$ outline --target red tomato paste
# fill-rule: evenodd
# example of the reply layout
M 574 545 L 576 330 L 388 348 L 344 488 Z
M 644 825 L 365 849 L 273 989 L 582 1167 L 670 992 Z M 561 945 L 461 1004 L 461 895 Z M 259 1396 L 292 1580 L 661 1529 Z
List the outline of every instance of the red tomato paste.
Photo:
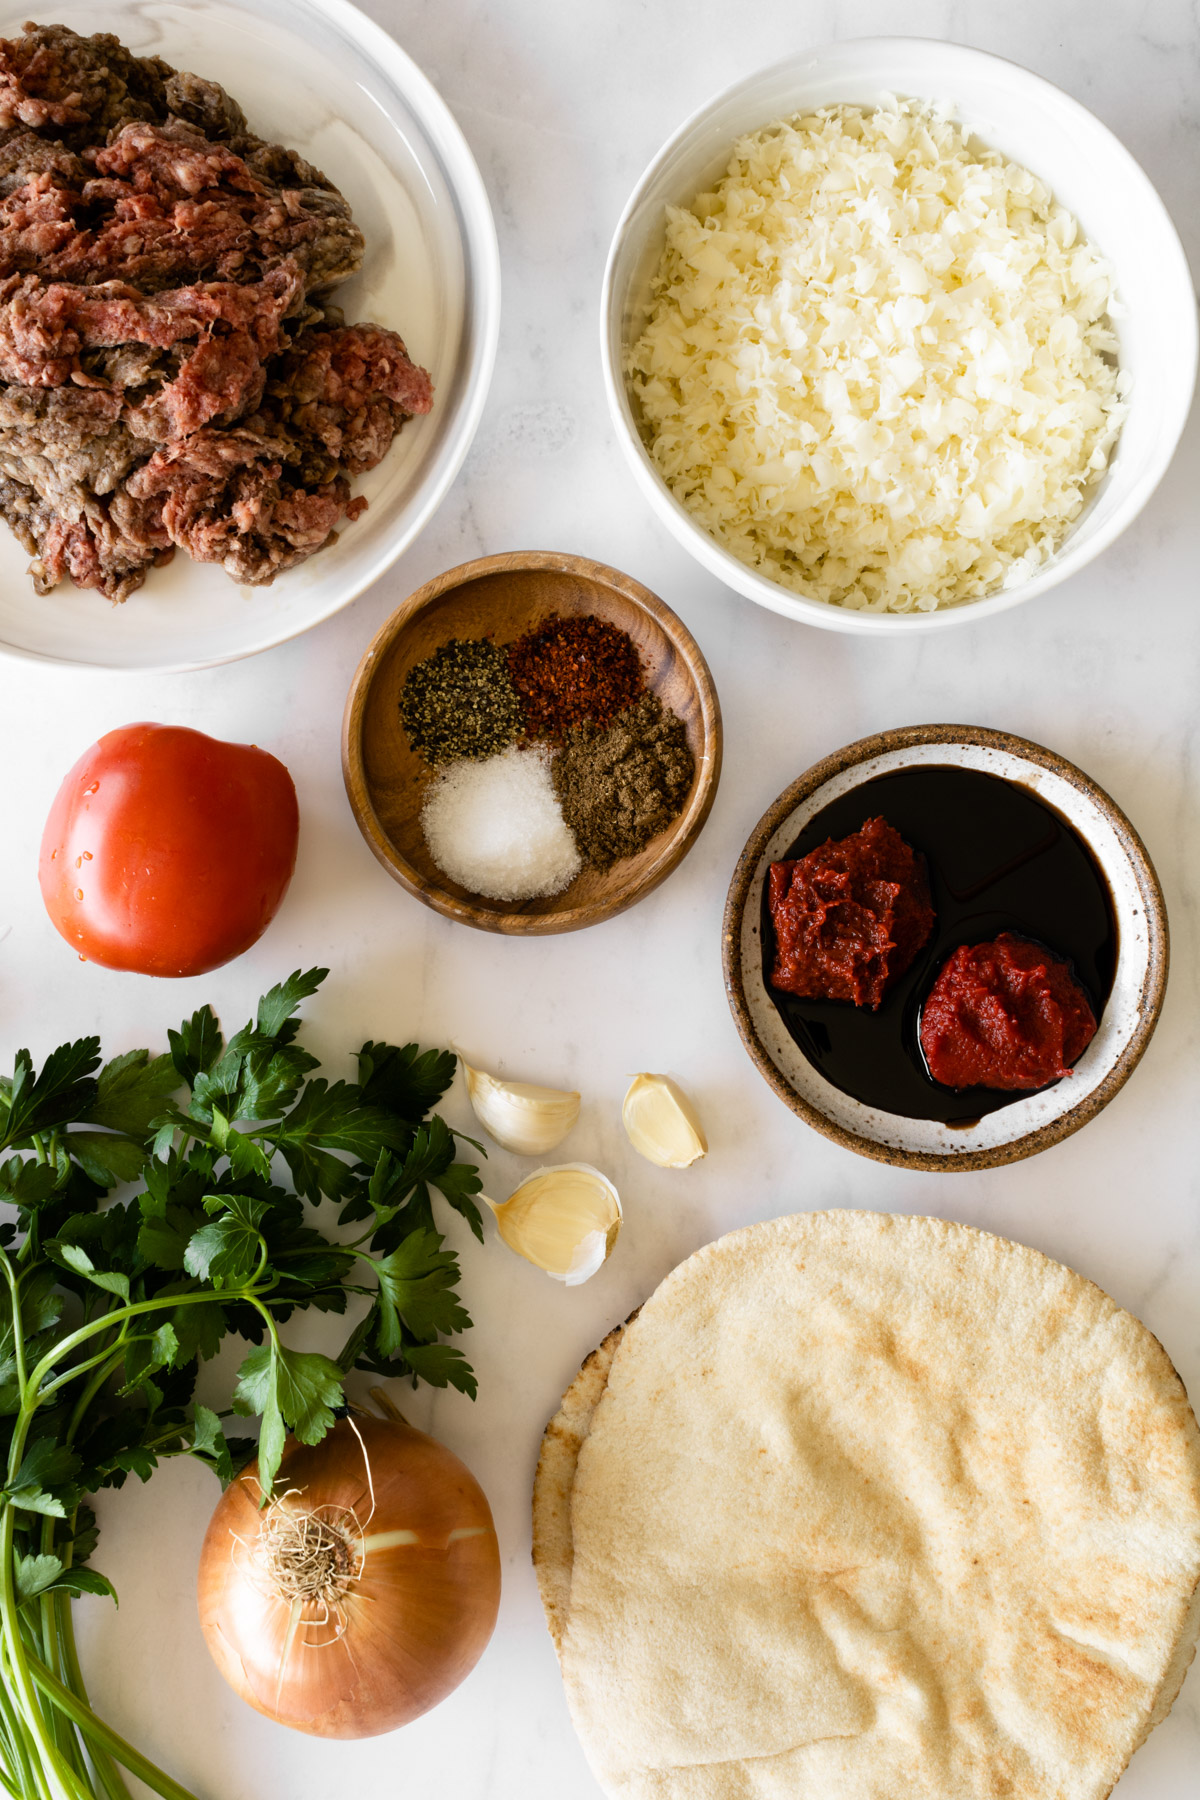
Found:
M 878 817 L 869 820 L 856 832 L 840 840 L 831 839 L 802 858 L 770 865 L 768 903 L 777 941 L 772 981 L 775 987 L 802 997 L 849 1001 L 857 1006 L 877 1009 L 888 987 L 907 969 L 930 934 L 935 920 L 925 862 L 884 819 Z
M 1038 1089 L 1066 1075 L 1096 1033 L 1097 1025 L 1089 1000 L 1066 964 L 1035 943 L 1004 932 L 993 941 L 957 949 L 942 968 L 921 1012 L 920 1041 L 931 1076 L 941 1085 L 958 1089 L 977 1086 L 1006 1091 Z

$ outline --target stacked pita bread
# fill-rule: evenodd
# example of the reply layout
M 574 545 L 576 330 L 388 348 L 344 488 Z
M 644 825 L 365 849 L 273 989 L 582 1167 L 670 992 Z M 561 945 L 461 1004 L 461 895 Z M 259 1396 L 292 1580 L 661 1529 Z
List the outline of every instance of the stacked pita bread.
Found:
M 1176 1695 L 1200 1633 L 1200 1437 L 1180 1381 L 1155 1337 L 1091 1283 L 1031 1250 L 963 1226 L 927 1219 L 835 1211 L 786 1218 L 733 1233 L 690 1257 L 585 1364 L 545 1435 L 534 1497 L 534 1561 L 576 1728 L 606 1794 L 636 1800 L 1100 1800 Z

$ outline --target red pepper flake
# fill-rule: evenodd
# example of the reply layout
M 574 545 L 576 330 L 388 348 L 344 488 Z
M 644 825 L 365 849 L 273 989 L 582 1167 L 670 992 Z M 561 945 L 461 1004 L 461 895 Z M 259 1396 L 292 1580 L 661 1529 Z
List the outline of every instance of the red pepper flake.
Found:
M 587 724 L 604 729 L 646 690 L 639 653 L 629 634 L 595 615 L 564 617 L 556 614 L 512 644 L 508 651 L 509 673 L 521 701 L 528 737 L 560 741 L 568 729 Z

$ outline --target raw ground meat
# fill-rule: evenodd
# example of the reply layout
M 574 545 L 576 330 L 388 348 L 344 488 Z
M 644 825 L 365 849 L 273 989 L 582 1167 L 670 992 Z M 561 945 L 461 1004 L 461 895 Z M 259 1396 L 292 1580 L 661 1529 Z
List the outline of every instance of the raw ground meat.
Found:
M 179 547 L 198 560 L 219 562 L 236 581 L 263 584 L 333 540 L 339 522 L 363 511 L 346 479 L 377 466 L 406 418 L 430 411 L 433 385 L 394 332 L 373 324 L 346 325 L 327 296 L 360 266 L 364 242 L 339 191 L 298 153 L 253 135 L 239 106 L 217 84 L 127 51 L 110 33 L 81 38 L 63 26 L 27 26 L 21 39 L 0 40 L 0 511 L 31 555 L 35 588 L 45 593 L 64 578 L 121 601 Z

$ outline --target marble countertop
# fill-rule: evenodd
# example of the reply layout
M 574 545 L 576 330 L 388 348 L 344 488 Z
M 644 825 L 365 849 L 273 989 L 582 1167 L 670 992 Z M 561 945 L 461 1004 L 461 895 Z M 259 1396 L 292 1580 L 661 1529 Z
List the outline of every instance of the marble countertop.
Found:
M 206 1658 L 192 1590 L 200 1539 L 217 1491 L 187 1459 L 101 1499 L 101 1565 L 119 1587 L 122 1607 L 80 1602 L 84 1662 L 98 1710 L 205 1800 L 326 1800 L 347 1790 L 442 1800 L 590 1800 L 599 1794 L 572 1733 L 529 1562 L 529 1492 L 541 1429 L 582 1358 L 684 1256 L 723 1230 L 794 1209 L 857 1207 L 954 1217 L 1030 1244 L 1095 1279 L 1157 1334 L 1194 1395 L 1200 1392 L 1200 1138 L 1195 1092 L 1200 1010 L 1197 709 L 1200 411 L 1158 493 L 1113 550 L 1042 601 L 934 640 L 871 642 L 791 624 L 737 598 L 690 562 L 641 501 L 607 424 L 596 346 L 597 297 L 609 235 L 630 188 L 669 130 L 716 89 L 808 42 L 901 29 L 887 0 L 754 0 L 734 14 L 725 0 L 424 0 L 365 0 L 436 83 L 461 123 L 489 188 L 500 235 L 505 285 L 499 362 L 478 440 L 440 513 L 386 579 L 311 635 L 244 663 L 187 676 L 98 676 L 0 661 L 5 847 L 0 886 L 0 1067 L 21 1043 L 41 1057 L 65 1035 L 101 1029 L 108 1052 L 150 1042 L 206 999 L 235 1027 L 260 991 L 296 965 L 327 964 L 333 973 L 308 1012 L 307 1036 L 337 1075 L 366 1036 L 456 1043 L 486 1067 L 583 1090 L 585 1110 L 568 1150 L 612 1173 L 628 1216 L 616 1255 L 585 1288 L 564 1290 L 490 1240 L 483 1249 L 458 1231 L 480 1401 L 421 1390 L 411 1414 L 461 1453 L 490 1495 L 503 1547 L 505 1589 L 497 1634 L 476 1671 L 447 1703 L 397 1736 L 344 1747 L 287 1734 L 235 1702 Z M 1030 1161 L 988 1173 L 925 1176 L 861 1160 L 810 1131 L 775 1099 L 742 1050 L 721 989 L 719 920 L 740 846 L 769 801 L 800 771 L 833 748 L 883 727 L 936 720 L 990 725 L 1037 739 L 1077 763 L 1109 790 L 1143 835 L 1166 889 L 1174 956 L 1165 1012 L 1145 1060 L 1111 1106 L 1074 1138 Z M 533 547 L 579 552 L 631 572 L 682 614 L 710 661 L 725 713 L 725 768 L 710 823 L 681 869 L 633 912 L 578 936 L 512 941 L 460 929 L 418 905 L 390 882 L 359 837 L 343 793 L 337 742 L 344 694 L 364 644 L 401 598 L 439 570 L 482 553 Z M 235 965 L 195 982 L 150 983 L 74 962 L 46 921 L 33 876 L 49 797 L 71 761 L 104 730 L 146 716 L 268 746 L 291 767 L 304 824 L 297 876 L 274 927 Z M 1200 267 L 1200 24 L 1191 0 L 1013 0 L 909 0 L 902 29 L 1001 52 L 1059 83 L 1114 129 L 1155 181 Z M 709 1127 L 711 1155 L 690 1172 L 657 1172 L 627 1146 L 618 1112 L 629 1072 L 671 1070 L 692 1092 Z M 1192 1800 L 1200 1754 L 1200 1667 L 1118 1786 L 1119 1800 Z M 488 1191 L 507 1191 L 526 1164 L 496 1152 Z M 459 1088 L 445 1108 L 454 1123 L 470 1120 Z M 325 1346 L 319 1322 L 292 1339 Z

